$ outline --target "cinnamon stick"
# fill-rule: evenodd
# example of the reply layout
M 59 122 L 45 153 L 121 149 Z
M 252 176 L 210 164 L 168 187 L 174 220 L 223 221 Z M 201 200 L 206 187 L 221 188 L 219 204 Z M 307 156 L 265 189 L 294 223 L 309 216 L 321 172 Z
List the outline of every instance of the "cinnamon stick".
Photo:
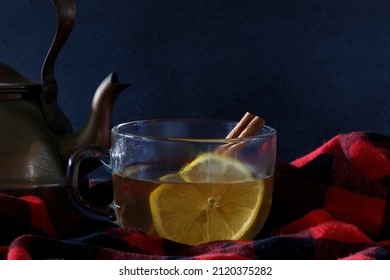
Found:
M 250 137 L 256 135 L 257 133 L 265 123 L 264 119 L 258 116 L 256 116 L 249 112 L 246 113 L 233 129 L 230 132 L 225 138 L 227 139 L 240 138 Z M 220 146 L 216 151 L 218 153 L 227 155 L 233 153 L 245 143 L 241 142 L 238 142 L 236 143 L 231 143 Z
M 265 123 L 265 122 L 262 118 L 258 116 L 254 116 L 254 117 L 250 122 L 243 130 L 239 135 L 237 138 L 251 137 L 252 136 L 256 135 L 261 128 L 262 128 Z
M 248 124 L 252 121 L 255 116 L 249 112 L 246 112 L 244 116 L 242 118 L 237 124 L 230 132 L 226 137 L 226 139 L 236 138 L 240 137 L 239 136 Z

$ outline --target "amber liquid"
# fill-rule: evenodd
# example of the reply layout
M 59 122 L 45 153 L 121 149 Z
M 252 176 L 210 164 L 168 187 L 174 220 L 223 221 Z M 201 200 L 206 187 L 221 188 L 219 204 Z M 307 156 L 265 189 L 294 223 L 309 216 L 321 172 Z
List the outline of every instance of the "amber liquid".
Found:
M 192 183 L 184 182 L 162 182 L 158 179 L 171 172 L 172 168 L 167 168 L 163 166 L 155 167 L 150 167 L 142 165 L 137 167 L 133 166 L 125 170 L 123 174 L 113 173 L 114 201 L 116 205 L 116 211 L 118 222 L 121 226 L 128 227 L 135 227 L 141 229 L 150 235 L 156 235 L 154 229 L 152 216 L 150 208 L 150 194 L 158 187 L 164 183 L 179 185 L 183 185 L 183 187 L 189 187 Z M 269 176 L 265 178 L 259 179 L 257 181 L 263 181 L 264 190 L 260 193 L 263 197 L 258 216 L 255 223 L 251 228 L 251 233 L 245 238 L 253 238 L 262 228 L 268 216 L 271 205 L 273 189 L 273 176 Z M 236 185 L 239 187 L 241 183 L 229 183 L 229 185 Z M 208 183 L 204 184 L 212 187 L 213 184 Z

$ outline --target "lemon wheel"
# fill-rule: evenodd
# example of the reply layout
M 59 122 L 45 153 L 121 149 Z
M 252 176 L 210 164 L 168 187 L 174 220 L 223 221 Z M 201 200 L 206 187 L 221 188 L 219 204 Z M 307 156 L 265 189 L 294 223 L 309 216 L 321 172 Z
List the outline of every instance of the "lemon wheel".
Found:
M 192 245 L 218 240 L 231 240 L 242 239 L 252 234 L 259 216 L 259 211 L 261 207 L 264 188 L 264 181 L 253 179 L 249 170 L 241 163 L 233 159 L 213 154 L 208 154 L 200 156 L 180 171 L 180 175 L 186 180 L 182 183 L 165 183 L 156 188 L 151 194 L 150 199 L 151 210 L 155 229 L 159 236 L 182 243 Z

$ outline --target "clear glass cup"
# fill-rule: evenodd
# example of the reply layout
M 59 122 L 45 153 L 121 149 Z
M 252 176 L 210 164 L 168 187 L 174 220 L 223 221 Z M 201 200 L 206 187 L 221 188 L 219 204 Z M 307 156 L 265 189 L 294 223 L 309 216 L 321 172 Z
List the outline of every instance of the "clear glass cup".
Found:
M 68 189 L 72 202 L 80 212 L 89 217 L 109 221 L 124 227 L 137 227 L 151 235 L 157 235 L 184 243 L 195 244 L 222 239 L 251 239 L 262 229 L 271 208 L 276 151 L 276 130 L 268 126 L 263 126 L 255 136 L 233 139 L 224 139 L 237 123 L 231 121 L 209 120 L 147 120 L 119 124 L 112 129 L 111 148 L 107 150 L 91 145 L 83 146 L 72 154 L 69 161 L 67 173 Z M 104 207 L 92 205 L 81 196 L 78 183 L 78 170 L 82 160 L 89 157 L 98 158 L 112 175 L 114 199 L 112 203 Z M 227 233 L 215 234 L 221 227 L 230 229 L 232 221 L 237 221 L 237 225 L 233 225 L 232 236 Z M 182 231 L 185 236 L 199 231 L 195 241 L 178 239 Z

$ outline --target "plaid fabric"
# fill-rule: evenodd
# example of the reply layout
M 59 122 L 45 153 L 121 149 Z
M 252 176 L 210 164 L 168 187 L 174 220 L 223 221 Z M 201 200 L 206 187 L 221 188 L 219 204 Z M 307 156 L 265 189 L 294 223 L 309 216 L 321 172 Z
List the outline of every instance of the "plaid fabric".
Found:
M 290 163 L 277 161 L 273 204 L 269 218 L 263 230 L 253 241 L 227 241 L 213 242 L 196 246 L 187 246 L 156 237 L 149 237 L 139 230 L 132 228 L 121 228 L 92 221 L 81 217 L 77 226 L 63 234 L 67 219 L 62 224 L 62 230 L 58 229 L 47 210 L 45 201 L 33 196 L 17 198 L 0 193 L 0 257 L 4 259 L 390 259 L 390 206 L 389 199 L 390 177 L 390 138 L 377 134 L 361 132 L 355 132 L 347 134 L 338 135 L 311 153 Z

